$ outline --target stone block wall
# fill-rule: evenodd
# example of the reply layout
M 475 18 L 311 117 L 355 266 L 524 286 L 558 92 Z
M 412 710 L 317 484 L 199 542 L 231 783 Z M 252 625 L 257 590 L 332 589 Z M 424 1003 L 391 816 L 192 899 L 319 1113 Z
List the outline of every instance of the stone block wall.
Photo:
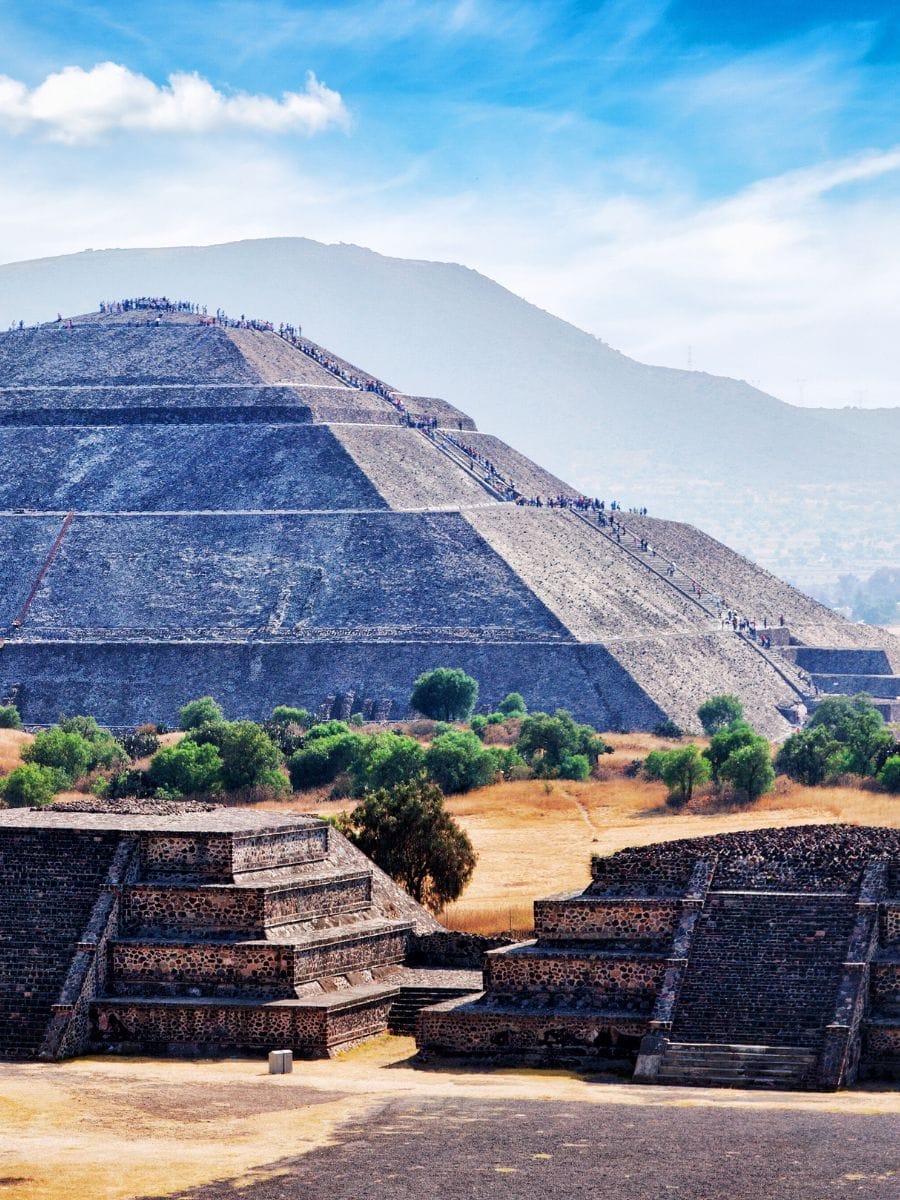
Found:
M 572 896 L 534 901 L 535 934 L 540 941 L 548 941 L 635 942 L 669 944 L 680 919 L 681 907 L 679 899 L 593 898 L 588 899 L 580 893 Z
M 533 946 L 491 952 L 486 955 L 484 965 L 484 985 L 498 1003 L 504 995 L 516 996 L 520 1002 L 527 995 L 563 996 L 572 993 L 580 998 L 591 997 L 599 1009 L 608 1011 L 629 1010 L 650 1012 L 666 971 L 666 957 L 624 952 L 615 953 Z

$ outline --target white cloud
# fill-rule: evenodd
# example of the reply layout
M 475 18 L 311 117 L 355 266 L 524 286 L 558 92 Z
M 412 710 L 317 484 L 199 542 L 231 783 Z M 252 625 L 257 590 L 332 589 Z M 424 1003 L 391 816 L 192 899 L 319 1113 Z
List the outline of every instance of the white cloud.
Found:
M 173 73 L 163 87 L 117 63 L 104 62 L 87 71 L 74 65 L 49 75 L 34 89 L 8 76 L 0 76 L 0 126 L 12 132 L 45 131 L 52 139 L 70 143 L 89 141 L 108 131 L 119 130 L 158 133 L 199 134 L 227 128 L 277 133 L 294 132 L 313 134 L 335 127 L 348 129 L 349 115 L 340 94 L 324 85 L 310 72 L 303 92 L 284 92 L 280 98 L 242 93 L 224 95 L 198 74 Z

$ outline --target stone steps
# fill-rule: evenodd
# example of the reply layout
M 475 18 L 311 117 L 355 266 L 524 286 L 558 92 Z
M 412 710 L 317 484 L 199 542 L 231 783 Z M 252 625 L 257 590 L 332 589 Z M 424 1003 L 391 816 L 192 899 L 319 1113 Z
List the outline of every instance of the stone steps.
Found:
M 403 962 L 410 923 L 368 918 L 343 928 L 305 931 L 299 941 L 253 939 L 189 940 L 141 938 L 118 938 L 110 948 L 110 976 L 106 990 L 114 996 L 173 996 L 178 995 L 291 997 L 299 987 L 321 978 L 346 977 Z
M 464 988 L 454 988 L 400 986 L 400 990 L 391 1007 L 389 1021 L 389 1029 L 397 1035 L 412 1036 L 416 1033 L 419 1014 L 424 1008 L 474 994 Z
M 817 1057 L 814 1052 L 797 1047 L 737 1044 L 671 1042 L 666 1048 L 657 1077 L 658 1082 L 693 1086 L 795 1088 L 802 1087 L 812 1081 Z

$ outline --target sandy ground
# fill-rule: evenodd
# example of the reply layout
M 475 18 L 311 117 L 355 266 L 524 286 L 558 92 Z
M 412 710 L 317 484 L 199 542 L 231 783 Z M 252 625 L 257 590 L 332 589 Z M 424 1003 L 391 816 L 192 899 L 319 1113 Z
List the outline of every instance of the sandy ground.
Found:
M 166 1197 L 203 1188 L 203 1196 L 273 1195 L 314 1200 L 316 1190 L 270 1190 L 262 1185 L 288 1178 L 293 1170 L 285 1161 L 343 1143 L 345 1128 L 374 1120 L 391 1105 L 402 1102 L 405 1113 L 429 1105 L 433 1123 L 448 1106 L 514 1102 L 513 1107 L 545 1101 L 557 1105 L 593 1106 L 591 1123 L 628 1110 L 653 1110 L 655 1121 L 689 1108 L 702 1124 L 713 1108 L 747 1114 L 830 1114 L 846 1117 L 880 1116 L 900 1133 L 900 1092 L 893 1090 L 856 1091 L 837 1095 L 646 1087 L 603 1082 L 562 1071 L 423 1069 L 412 1064 L 413 1040 L 386 1036 L 332 1060 L 296 1064 L 292 1076 L 269 1077 L 264 1062 L 245 1060 L 200 1063 L 138 1059 L 83 1059 L 53 1066 L 0 1064 L 0 1194 L 7 1200 L 130 1200 L 135 1197 Z M 880 1190 L 822 1191 L 814 1195 L 890 1195 Z M 423 1179 L 422 1196 L 436 1195 Z M 502 1166 L 501 1131 L 497 1131 L 497 1148 Z M 668 1194 L 661 1179 L 659 1196 Z M 347 1192 L 346 1200 L 364 1193 Z

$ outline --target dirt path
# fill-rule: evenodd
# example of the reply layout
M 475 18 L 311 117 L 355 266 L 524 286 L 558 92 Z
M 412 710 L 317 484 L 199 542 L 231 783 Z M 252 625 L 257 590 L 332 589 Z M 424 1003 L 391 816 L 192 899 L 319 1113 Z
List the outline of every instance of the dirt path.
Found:
M 605 1120 L 635 1126 L 643 1111 L 656 1139 L 668 1128 L 685 1130 L 684 1111 L 696 1112 L 692 1137 L 706 1138 L 703 1128 L 713 1110 L 741 1115 L 768 1114 L 787 1130 L 796 1119 L 880 1117 L 900 1133 L 900 1091 L 873 1091 L 828 1095 L 650 1088 L 592 1080 L 561 1071 L 418 1069 L 411 1064 L 412 1039 L 385 1037 L 335 1060 L 296 1064 L 292 1076 L 269 1077 L 262 1061 L 185 1062 L 138 1059 L 83 1059 L 55 1066 L 0 1064 L 0 1194 L 6 1200 L 127 1200 L 197 1193 L 198 1197 L 340 1197 L 352 1200 L 363 1191 L 277 1190 L 297 1170 L 296 1159 L 353 1142 L 357 1156 L 388 1145 L 391 1132 L 409 1126 L 410 1112 L 422 1111 L 416 1127 L 443 1132 L 444 1116 L 455 1105 L 453 1125 L 466 1127 L 468 1105 L 475 1129 L 485 1106 L 501 1105 L 512 1115 L 496 1130 L 497 1161 L 521 1165 L 525 1151 L 543 1153 L 545 1123 L 564 1106 L 569 1119 L 598 1129 Z M 506 1125 L 521 1123 L 529 1105 L 533 1127 L 517 1146 L 504 1143 Z M 860 1144 L 847 1152 L 847 1160 L 873 1173 L 872 1154 Z M 823 1189 L 810 1196 L 888 1196 L 888 1191 L 848 1189 L 839 1193 Z M 362 1160 L 371 1178 L 376 1165 L 389 1172 L 390 1156 L 382 1162 Z M 395 1167 L 402 1173 L 407 1152 L 399 1150 Z M 884 1172 L 884 1155 L 894 1149 L 889 1138 L 878 1161 Z M 498 1195 L 473 1190 L 465 1195 Z

